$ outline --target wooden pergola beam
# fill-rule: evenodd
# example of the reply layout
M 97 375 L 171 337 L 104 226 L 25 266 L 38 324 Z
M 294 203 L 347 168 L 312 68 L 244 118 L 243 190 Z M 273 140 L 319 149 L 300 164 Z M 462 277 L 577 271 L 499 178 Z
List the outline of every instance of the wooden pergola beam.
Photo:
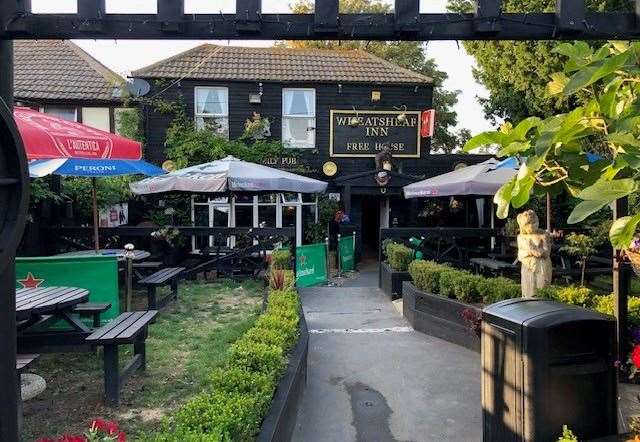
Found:
M 563 8 L 558 14 L 552 13 L 519 14 L 503 13 L 497 19 L 492 20 L 493 32 L 478 28 L 476 14 L 419 14 L 417 23 L 411 25 L 411 13 L 400 14 L 401 19 L 395 14 L 340 14 L 326 23 L 338 24 L 329 34 L 317 28 L 315 14 L 261 14 L 257 22 L 249 21 L 249 29 L 243 29 L 236 14 L 185 14 L 180 21 L 183 31 L 178 35 L 162 31 L 160 16 L 147 14 L 108 14 L 100 20 L 101 30 L 88 31 L 78 28 L 84 19 L 76 14 L 17 15 L 13 13 L 10 20 L 6 15 L 7 8 L 2 8 L 1 23 L 9 23 L 0 29 L 0 39 L 72 39 L 77 38 L 114 39 L 221 39 L 312 40 L 319 39 L 342 40 L 410 40 L 422 41 L 437 40 L 602 40 L 612 39 L 640 40 L 636 13 L 599 13 L 588 11 L 579 25 L 572 9 Z M 240 3 L 246 7 L 248 0 Z M 567 28 L 561 26 L 566 20 Z
M 395 29 L 402 33 L 415 33 L 419 31 L 420 17 L 419 0 L 395 0 L 395 7 L 394 11 L 395 15 Z
M 327 33 L 337 33 L 339 24 L 339 0 L 326 0 L 322 1 L 315 2 L 314 26 L 315 32 L 324 34 Z
M 561 32 L 579 32 L 589 25 L 586 19 L 586 9 L 584 0 L 556 0 L 556 20 L 558 28 Z
M 502 6 L 502 0 L 476 0 L 475 11 L 475 30 L 480 33 L 494 33 L 500 31 L 501 27 L 500 22 L 500 18 Z
M 184 0 L 157 0 L 158 14 L 158 18 L 160 22 L 160 30 L 165 33 L 174 34 L 178 34 L 184 32 Z
M 261 0 L 236 0 L 236 9 L 235 22 L 237 31 L 242 34 L 247 33 L 259 33 L 261 30 L 261 23 L 262 9 Z

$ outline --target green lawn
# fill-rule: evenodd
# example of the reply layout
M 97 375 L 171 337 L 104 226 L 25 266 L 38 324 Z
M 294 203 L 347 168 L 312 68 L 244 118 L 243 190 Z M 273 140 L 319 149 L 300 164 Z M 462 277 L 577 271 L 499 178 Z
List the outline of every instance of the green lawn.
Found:
M 74 353 L 43 355 L 33 367 L 31 371 L 44 377 L 48 385 L 47 391 L 34 400 L 25 403 L 23 435 L 26 441 L 66 433 L 81 433 L 91 419 L 100 417 L 117 421 L 133 441 L 138 433 L 156 428 L 159 421 L 208 385 L 210 372 L 223 362 L 227 347 L 244 333 L 253 323 L 259 312 L 263 293 L 263 283 L 254 281 L 245 281 L 241 283 L 228 282 L 214 283 L 183 283 L 180 288 L 179 301 L 162 311 L 156 323 L 151 325 L 147 342 L 147 371 L 132 377 L 122 388 L 122 405 L 114 410 L 102 405 L 103 378 L 101 356 L 89 353 Z M 141 309 L 146 299 L 141 292 L 135 297 Z M 123 360 L 131 355 L 128 351 L 120 356 Z

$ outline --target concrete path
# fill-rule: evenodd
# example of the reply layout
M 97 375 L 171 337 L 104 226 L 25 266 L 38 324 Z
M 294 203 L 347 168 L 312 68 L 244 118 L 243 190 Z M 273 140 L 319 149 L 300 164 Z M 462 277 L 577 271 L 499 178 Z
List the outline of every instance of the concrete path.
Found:
M 414 331 L 396 311 L 390 301 L 375 287 L 357 286 L 377 282 L 377 276 L 362 274 L 360 281 L 350 281 L 350 287 L 303 289 L 302 294 L 303 306 L 311 334 L 310 339 L 308 381 L 293 440 L 299 442 L 317 442 L 457 441 L 472 442 L 482 440 L 479 378 L 480 374 L 479 354 Z

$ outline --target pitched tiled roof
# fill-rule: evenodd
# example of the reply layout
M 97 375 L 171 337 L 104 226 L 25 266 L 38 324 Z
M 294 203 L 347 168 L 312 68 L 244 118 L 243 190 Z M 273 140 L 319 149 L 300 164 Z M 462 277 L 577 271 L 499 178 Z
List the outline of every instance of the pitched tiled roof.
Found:
M 122 94 L 120 86 L 124 80 L 70 41 L 48 40 L 16 40 L 14 44 L 14 94 L 17 99 L 28 100 L 87 100 L 118 101 Z
M 413 84 L 433 83 L 432 79 L 418 73 L 405 69 L 362 50 L 339 50 L 297 49 L 274 47 L 265 48 L 222 46 L 205 44 L 131 73 L 133 77 L 154 78 L 172 78 L 253 81 L 304 82 Z

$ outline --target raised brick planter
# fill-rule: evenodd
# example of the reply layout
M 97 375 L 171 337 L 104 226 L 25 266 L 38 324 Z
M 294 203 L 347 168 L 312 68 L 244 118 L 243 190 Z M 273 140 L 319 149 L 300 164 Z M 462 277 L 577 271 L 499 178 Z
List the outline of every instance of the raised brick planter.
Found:
M 472 331 L 463 317 L 463 311 L 469 309 L 481 315 L 481 309 L 475 306 L 467 304 L 440 296 L 418 290 L 410 281 L 402 283 L 403 313 L 415 330 L 465 347 L 478 352 L 480 351 L 480 340 Z
M 380 265 L 379 284 L 380 289 L 392 300 L 398 299 L 402 297 L 402 284 L 405 280 L 410 282 L 411 278 L 408 272 L 402 272 L 393 270 L 387 263 L 381 261 Z

